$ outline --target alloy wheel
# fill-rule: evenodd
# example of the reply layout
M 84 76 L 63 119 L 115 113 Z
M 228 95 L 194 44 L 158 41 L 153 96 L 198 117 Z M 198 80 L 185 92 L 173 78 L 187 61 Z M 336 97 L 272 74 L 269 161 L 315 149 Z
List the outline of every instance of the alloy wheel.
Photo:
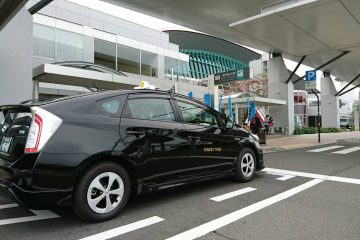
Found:
M 110 212 L 117 208 L 118 205 L 120 204 L 124 194 L 124 185 L 123 181 L 119 175 L 115 173 L 111 172 L 106 172 L 97 176 L 90 184 L 88 188 L 87 195 L 87 202 L 90 208 L 95 212 L 101 214 L 105 214 Z
M 253 155 L 249 153 L 245 153 L 247 154 L 244 154 L 241 160 L 241 169 L 242 173 L 245 177 L 249 177 L 253 174 L 254 170 L 255 163 Z

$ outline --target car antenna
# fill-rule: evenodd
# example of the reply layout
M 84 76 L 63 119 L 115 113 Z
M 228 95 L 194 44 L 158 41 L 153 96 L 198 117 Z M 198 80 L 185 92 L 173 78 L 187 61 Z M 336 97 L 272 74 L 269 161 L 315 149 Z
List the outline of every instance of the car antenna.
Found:
M 100 91 L 96 84 L 94 83 L 96 82 L 92 82 L 92 83 L 96 89 L 97 93 L 98 92 Z

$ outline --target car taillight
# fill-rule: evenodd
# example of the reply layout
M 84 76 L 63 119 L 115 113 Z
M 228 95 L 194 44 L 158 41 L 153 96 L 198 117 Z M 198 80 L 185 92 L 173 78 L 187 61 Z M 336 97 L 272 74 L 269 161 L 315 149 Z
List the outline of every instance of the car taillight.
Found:
M 62 123 L 62 119 L 51 113 L 39 107 L 32 107 L 31 109 L 33 116 L 33 120 L 31 124 L 25 148 L 25 153 L 36 153 L 40 151 L 47 142 L 52 136 Z

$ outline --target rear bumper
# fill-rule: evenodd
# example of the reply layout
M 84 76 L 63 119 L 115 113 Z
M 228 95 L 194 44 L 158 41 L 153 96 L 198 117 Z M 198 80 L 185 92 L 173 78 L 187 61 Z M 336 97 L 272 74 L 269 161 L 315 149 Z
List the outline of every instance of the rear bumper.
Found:
M 48 209 L 60 205 L 66 205 L 70 203 L 71 195 L 71 191 L 41 191 L 36 190 L 30 191 L 22 188 L 13 182 L 8 180 L 17 179 L 17 182 L 25 182 L 20 178 L 16 178 L 6 171 L 0 169 L 0 196 L 11 200 L 16 202 L 20 205 L 26 208 L 31 209 Z

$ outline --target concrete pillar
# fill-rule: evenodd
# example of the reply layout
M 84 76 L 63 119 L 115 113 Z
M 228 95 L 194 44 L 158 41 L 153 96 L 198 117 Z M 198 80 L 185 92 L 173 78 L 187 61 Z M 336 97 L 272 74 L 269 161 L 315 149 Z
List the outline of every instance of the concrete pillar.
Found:
M 294 87 L 292 82 L 286 83 L 286 81 L 290 75 L 287 69 L 281 56 L 277 56 L 268 60 L 268 97 L 273 99 L 284 100 L 287 102 L 287 105 L 277 106 L 270 106 L 268 114 L 273 117 L 274 121 L 274 128 L 278 127 L 287 128 L 287 134 L 292 135 L 294 131 Z
M 0 90 L 0 105 L 11 104 L 16 104 L 22 101 L 31 99 L 32 95 L 32 72 L 33 26 L 33 18 L 24 6 L 14 17 L 0 32 L 0 73 L 1 77 L 0 82 L 1 83 Z
M 334 128 L 340 128 L 340 123 L 339 102 L 339 98 L 335 95 L 337 92 L 333 82 L 330 76 L 325 76 L 321 78 L 321 115 L 322 127 L 327 128 L 331 127 Z
M 33 80 L 33 99 L 39 99 L 39 81 L 35 80 Z

